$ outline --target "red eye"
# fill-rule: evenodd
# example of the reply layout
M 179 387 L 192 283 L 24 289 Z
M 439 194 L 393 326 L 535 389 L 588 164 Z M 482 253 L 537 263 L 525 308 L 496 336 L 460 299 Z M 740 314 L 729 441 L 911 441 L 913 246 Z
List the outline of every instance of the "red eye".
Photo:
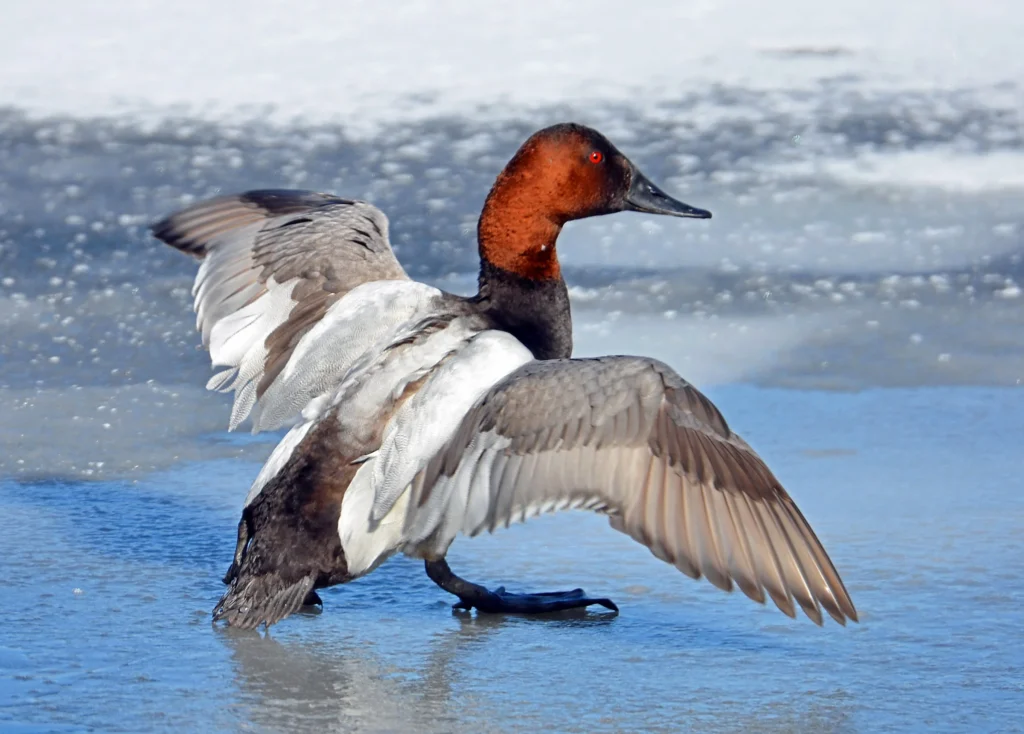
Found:
M 594 164 L 602 163 L 604 156 L 600 151 L 594 150 L 589 155 L 589 161 Z

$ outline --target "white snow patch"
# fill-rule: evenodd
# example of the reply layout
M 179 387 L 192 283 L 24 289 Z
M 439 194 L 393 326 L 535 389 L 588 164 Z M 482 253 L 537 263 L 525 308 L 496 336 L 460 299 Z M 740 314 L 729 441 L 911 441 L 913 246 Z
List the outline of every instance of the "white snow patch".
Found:
M 5 3 L 0 6 L 0 27 L 10 29 L 0 47 L 0 101 L 43 114 L 104 115 L 127 112 L 164 114 L 168 111 L 216 117 L 236 117 L 243 108 L 249 117 L 329 119 L 365 126 L 492 106 L 507 118 L 509 105 L 530 106 L 599 100 L 649 104 L 678 99 L 682 91 L 721 84 L 763 89 L 805 88 L 825 78 L 859 78 L 874 86 L 946 89 L 995 85 L 1024 78 L 1024 54 L 1019 53 L 1019 39 L 1024 36 L 1024 4 L 955 0 L 834 0 L 785 0 L 767 5 L 756 0 L 682 0 L 672 3 L 622 3 L 617 0 L 594 0 L 582 12 L 578 3 L 554 0 L 477 4 L 448 0 L 399 0 L 383 5 L 355 0 L 296 0 L 285 4 L 262 0 L 180 0 L 172 5 L 154 0 L 112 0 L 102 3 L 52 0 L 33 3 Z
M 822 172 L 843 183 L 858 185 L 904 187 L 928 187 L 964 193 L 977 193 L 991 190 L 1024 188 L 1024 151 L 992 151 L 977 155 L 935 150 L 910 150 L 896 153 L 869 153 L 852 160 L 835 160 L 823 162 L 819 168 Z

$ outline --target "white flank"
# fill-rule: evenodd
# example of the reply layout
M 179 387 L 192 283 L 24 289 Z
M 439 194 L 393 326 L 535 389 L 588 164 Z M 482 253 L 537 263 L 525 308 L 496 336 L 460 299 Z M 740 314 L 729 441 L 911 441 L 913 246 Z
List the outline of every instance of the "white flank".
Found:
M 372 518 L 378 520 L 388 515 L 396 501 L 407 489 L 414 478 L 454 435 L 469 409 L 496 384 L 517 368 L 533 359 L 529 350 L 508 333 L 496 331 L 485 331 L 473 338 L 467 345 L 435 371 L 423 386 L 396 414 L 390 422 L 374 465 L 374 498 Z
M 394 554 L 403 543 L 402 531 L 407 501 L 407 497 L 400 498 L 393 506 L 391 512 L 378 522 L 372 523 L 370 517 L 374 502 L 373 481 L 374 459 L 370 458 L 361 467 L 346 490 L 343 501 L 338 529 L 349 573 L 356 577 L 370 572 Z

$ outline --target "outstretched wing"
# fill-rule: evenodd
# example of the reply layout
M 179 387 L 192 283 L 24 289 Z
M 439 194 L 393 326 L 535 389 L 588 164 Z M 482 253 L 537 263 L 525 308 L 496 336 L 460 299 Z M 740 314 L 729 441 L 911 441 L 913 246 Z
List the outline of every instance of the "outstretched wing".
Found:
M 731 590 L 735 582 L 748 597 L 763 603 L 766 592 L 785 614 L 795 616 L 794 599 L 813 621 L 822 624 L 821 606 L 840 624 L 858 615 L 836 570 L 804 516 L 759 456 L 729 427 L 713 403 L 664 364 L 643 358 L 612 357 L 527 363 L 498 384 L 468 414 L 453 437 L 412 482 L 403 535 L 408 553 L 443 553 L 458 532 L 476 534 L 551 510 L 578 507 L 609 513 L 612 526 L 647 546 L 653 554 L 695 579 L 703 575 L 720 589 Z
M 166 243 L 203 261 L 193 286 L 194 305 L 203 343 L 210 351 L 212 364 L 228 368 L 211 378 L 208 389 L 236 392 L 230 427 L 235 429 L 278 379 L 302 339 L 340 299 L 360 285 L 375 281 L 409 279 L 394 255 L 388 237 L 388 221 L 383 212 L 369 204 L 309 191 L 261 190 L 203 201 L 155 223 L 152 234 Z M 253 428 L 277 428 L 295 415 L 264 415 Z

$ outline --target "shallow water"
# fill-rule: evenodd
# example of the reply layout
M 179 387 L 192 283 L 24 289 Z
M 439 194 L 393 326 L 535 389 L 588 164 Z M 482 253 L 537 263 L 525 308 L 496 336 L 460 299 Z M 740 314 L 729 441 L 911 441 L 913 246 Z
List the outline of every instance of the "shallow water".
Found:
M 6 623 L 0 642 L 0 715 L 7 731 L 57 728 L 137 731 L 143 729 L 441 731 L 678 731 L 693 728 L 712 731 L 1020 731 L 1024 681 L 1024 649 L 1017 643 L 1024 618 L 1024 497 L 1019 490 L 1019 437 L 1024 429 L 1024 392 L 979 388 L 883 389 L 847 394 L 732 386 L 710 393 L 783 478 L 831 552 L 861 613 L 860 625 L 817 627 L 685 578 L 598 518 L 580 513 L 549 517 L 490 536 L 455 543 L 452 567 L 472 578 L 537 591 L 578 585 L 618 600 L 623 612 L 615 619 L 595 612 L 548 619 L 474 617 L 449 611 L 450 598 L 430 583 L 417 562 L 398 558 L 363 580 L 325 592 L 323 614 L 293 616 L 264 636 L 211 627 L 208 614 L 222 590 L 218 579 L 231 555 L 238 499 L 259 466 L 245 461 L 192 462 L 133 482 L 5 481 L 0 486 L 5 551 L 0 559 L 0 612 Z

